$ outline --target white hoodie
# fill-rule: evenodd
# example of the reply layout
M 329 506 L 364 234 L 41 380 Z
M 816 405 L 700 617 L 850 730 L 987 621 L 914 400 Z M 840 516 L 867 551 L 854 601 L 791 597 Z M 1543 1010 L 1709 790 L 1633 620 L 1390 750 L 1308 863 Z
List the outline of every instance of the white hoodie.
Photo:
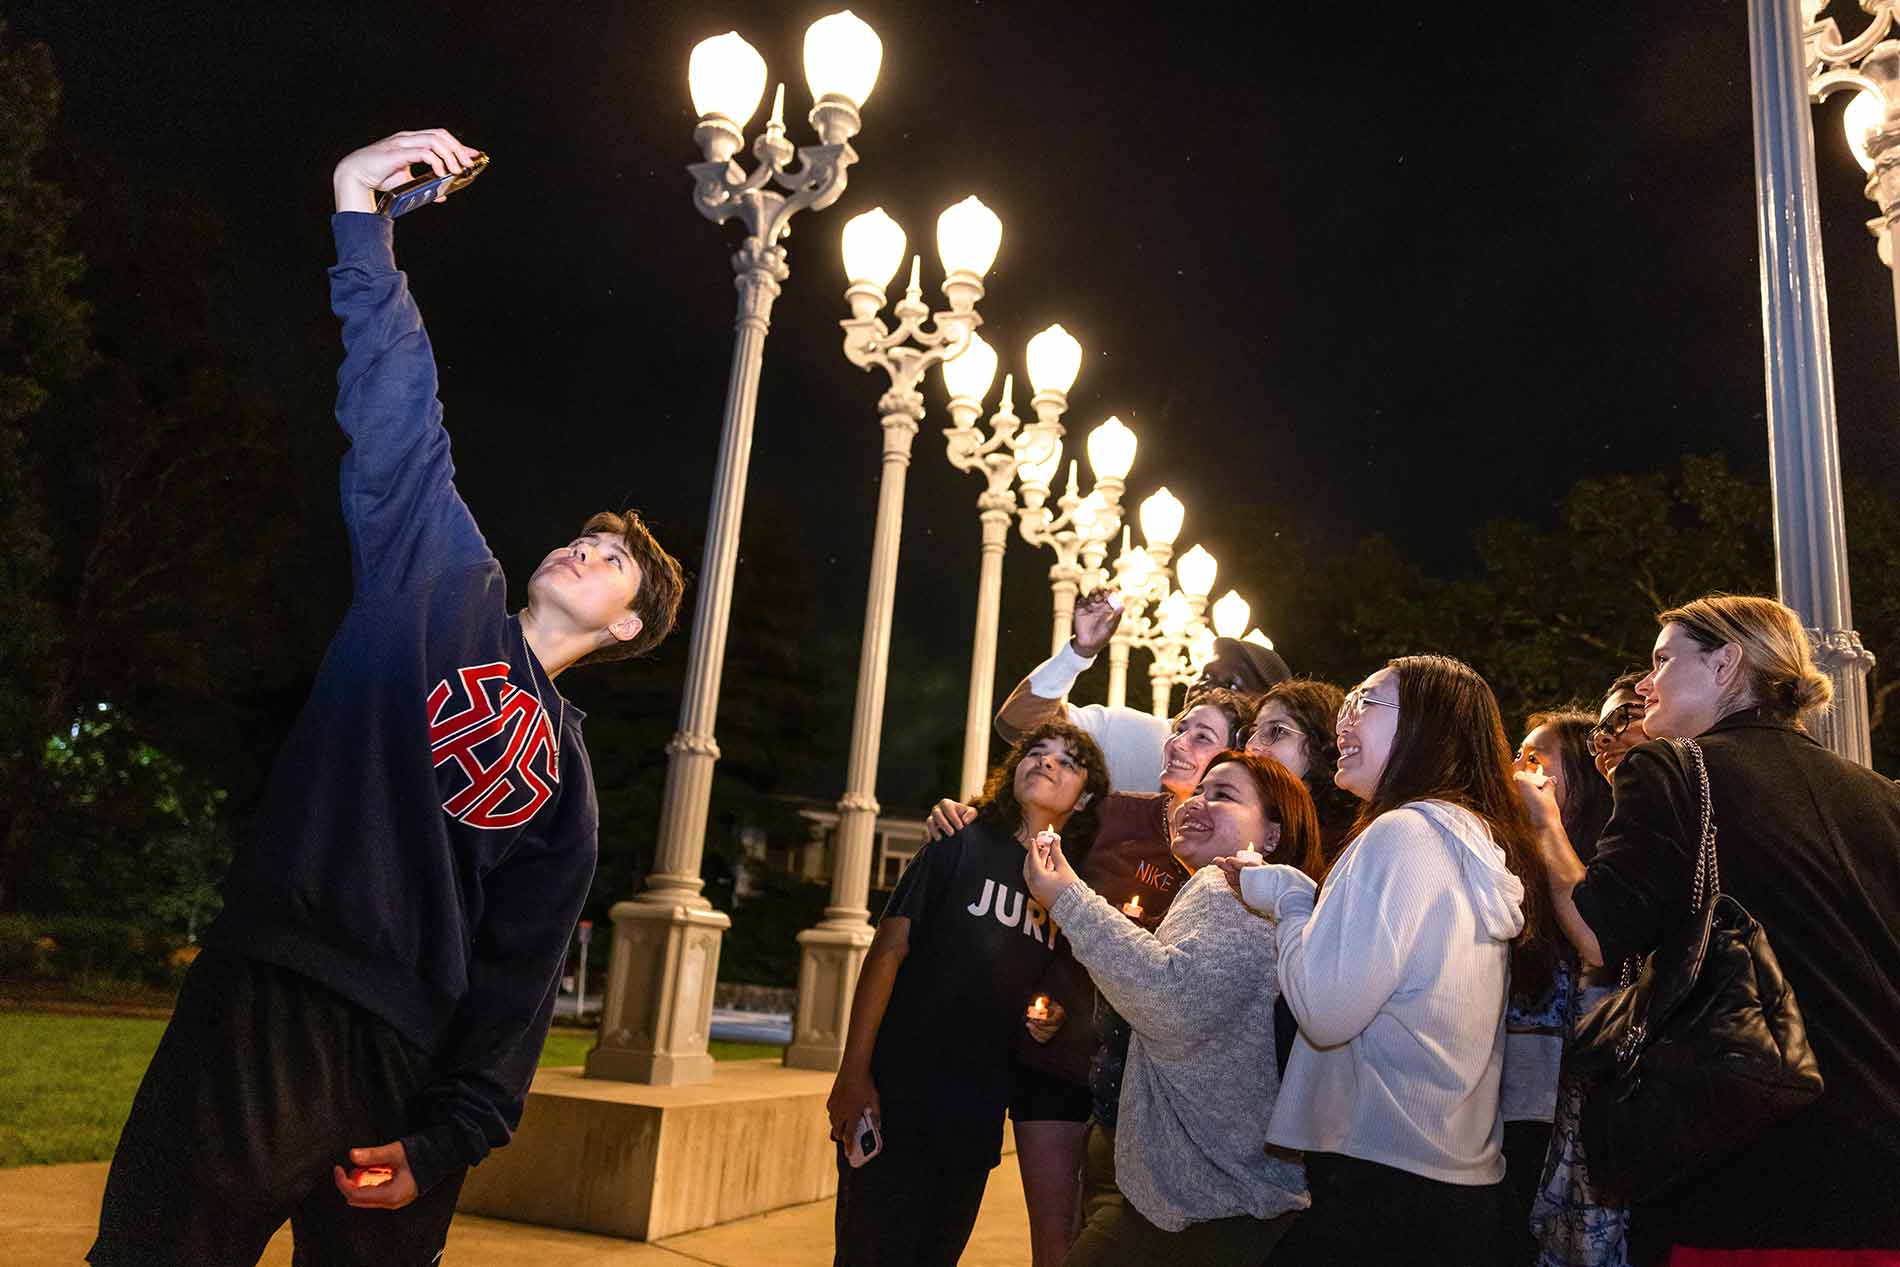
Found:
M 1499 1106 L 1510 940 L 1521 931 L 1523 887 L 1481 821 L 1466 810 L 1438 801 L 1417 801 L 1382 815 L 1353 842 L 1333 868 L 1315 906 L 1310 887 L 1291 886 L 1271 895 L 1266 875 L 1248 892 L 1252 871 L 1242 874 L 1243 895 L 1272 902 L 1278 921 L 1280 987 L 1301 1028 L 1269 1127 L 1268 1139 L 1288 1148 L 1346 1154 L 1445 1182 L 1472 1185 L 1496 1183 L 1504 1176 Z

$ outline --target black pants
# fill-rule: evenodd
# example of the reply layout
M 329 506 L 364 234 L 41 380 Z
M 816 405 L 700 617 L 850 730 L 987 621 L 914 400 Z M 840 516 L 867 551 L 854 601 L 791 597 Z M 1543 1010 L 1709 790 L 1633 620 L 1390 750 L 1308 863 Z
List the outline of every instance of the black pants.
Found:
M 349 1208 L 334 1186 L 332 1164 L 348 1166 L 347 1149 L 391 1143 L 412 1125 L 406 1112 L 426 1073 L 425 1056 L 380 1020 L 304 977 L 239 956 L 206 951 L 193 964 L 118 1143 L 106 1185 L 98 1238 L 87 1258 L 96 1267 L 251 1267 L 286 1218 L 292 1223 L 297 1265 L 424 1265 L 438 1261 L 465 1171 L 458 1171 L 399 1211 Z
M 1506 1180 L 1507 1198 L 1506 1225 L 1503 1233 L 1508 1262 L 1527 1267 L 1537 1260 L 1540 1249 L 1529 1228 L 1530 1211 L 1540 1186 L 1553 1128 L 1550 1122 L 1523 1120 L 1503 1123 L 1502 1146 L 1507 1166 Z
M 838 1150 L 839 1182 L 836 1205 L 834 1267 L 955 1267 L 974 1227 L 989 1174 L 988 1166 L 953 1166 L 923 1152 L 893 1150 L 889 1146 L 861 1167 L 851 1168 L 841 1146 Z
M 1313 1206 L 1293 1223 L 1269 1260 L 1271 1267 L 1357 1267 L 1364 1265 L 1408 1264 L 1417 1267 L 1495 1267 L 1501 1260 L 1500 1232 L 1503 1221 L 1504 1183 L 1473 1187 L 1436 1181 L 1395 1168 L 1337 1154 L 1308 1153 L 1305 1162 Z

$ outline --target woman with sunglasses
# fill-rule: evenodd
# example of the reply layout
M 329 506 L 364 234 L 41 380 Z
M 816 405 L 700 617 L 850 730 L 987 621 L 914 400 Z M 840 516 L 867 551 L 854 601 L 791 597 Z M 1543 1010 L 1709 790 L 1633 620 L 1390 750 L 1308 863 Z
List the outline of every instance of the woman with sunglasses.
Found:
M 1174 855 L 1191 877 L 1152 932 L 1133 924 L 1071 869 L 1059 844 L 1024 859 L 1024 883 L 1049 910 L 1100 991 L 1133 1026 L 1115 1133 L 1115 1173 L 1126 1202 L 1092 1216 L 1066 1261 L 1067 1267 L 1134 1267 L 1173 1262 L 1255 1267 L 1306 1203 L 1304 1175 L 1298 1157 L 1265 1146 L 1278 1080 L 1272 1061 L 1272 1009 L 1278 994 L 1274 931 L 1236 899 L 1212 861 L 1250 848 L 1312 874 L 1318 865 L 1318 823 L 1304 787 L 1285 767 L 1270 759 L 1228 752 L 1215 758 L 1194 793 L 1172 813 Z
M 1542 992 L 1552 977 L 1543 871 L 1511 779 L 1510 754 L 1492 690 L 1473 669 L 1449 657 L 1414 656 L 1393 660 L 1348 694 L 1337 721 L 1339 784 L 1366 802 L 1352 836 L 1317 895 L 1313 881 L 1291 866 L 1222 863 L 1251 907 L 1276 922 L 1281 988 L 1301 1028 L 1267 1138 L 1305 1153 L 1313 1205 L 1275 1250 L 1275 1265 L 1416 1261 L 1425 1246 L 1436 1263 L 1497 1262 L 1505 1213 L 1499 1099 L 1505 1001 L 1514 983 L 1526 993 Z

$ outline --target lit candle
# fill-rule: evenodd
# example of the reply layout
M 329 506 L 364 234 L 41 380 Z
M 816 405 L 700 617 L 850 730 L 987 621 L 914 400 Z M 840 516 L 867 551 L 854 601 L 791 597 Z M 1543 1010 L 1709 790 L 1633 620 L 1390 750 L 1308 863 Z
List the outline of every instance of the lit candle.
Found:
M 1047 997 L 1038 995 L 1026 1009 L 1026 1016 L 1033 1020 L 1047 1020 L 1050 1016 Z
M 1264 856 L 1254 848 L 1253 842 L 1250 841 L 1245 849 L 1237 852 L 1234 856 L 1236 861 L 1243 866 L 1250 866 L 1263 865 L 1265 861 Z
M 1051 823 L 1035 835 L 1033 843 L 1038 861 L 1047 869 L 1054 870 L 1053 852 L 1060 847 L 1061 839 Z
M 1133 918 L 1140 918 L 1143 914 L 1139 896 L 1137 893 L 1121 906 L 1123 913 Z

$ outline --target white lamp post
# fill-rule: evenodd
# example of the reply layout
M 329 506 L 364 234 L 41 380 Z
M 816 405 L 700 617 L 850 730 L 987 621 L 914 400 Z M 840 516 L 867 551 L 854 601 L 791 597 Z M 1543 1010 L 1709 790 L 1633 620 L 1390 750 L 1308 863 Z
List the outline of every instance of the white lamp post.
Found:
M 669 758 L 654 863 L 640 894 L 613 907 L 615 934 L 598 1046 L 587 1057 L 587 1075 L 669 1085 L 710 1080 L 714 1069 L 706 1044 L 722 933 L 730 922 L 701 895 L 700 871 L 714 764 L 719 754 L 714 734 L 762 356 L 772 304 L 789 273 L 783 241 L 795 213 L 828 207 L 843 193 L 863 104 L 876 80 L 882 52 L 874 31 L 846 10 L 814 22 L 804 37 L 807 76 L 814 103 L 808 118 L 822 143 L 795 148 L 785 135 L 781 84 L 770 119 L 751 149 L 759 164 L 749 176 L 735 159 L 763 93 L 767 72 L 762 57 L 735 32 L 701 42 L 688 59 L 689 89 L 699 121 L 694 133 L 705 160 L 691 165 L 695 206 L 712 221 L 741 220 L 747 234 L 732 260 L 739 297 L 735 341 L 678 729 L 667 749 Z
M 1056 553 L 1056 563 L 1051 566 L 1052 610 L 1051 655 L 1060 650 L 1071 636 L 1076 596 L 1085 579 L 1099 585 L 1105 581 L 1103 566 L 1108 542 L 1113 540 L 1121 525 L 1120 501 L 1136 450 L 1136 435 L 1117 418 L 1110 417 L 1092 431 L 1087 441 L 1095 484 L 1087 499 L 1080 495 L 1076 463 L 1071 462 L 1066 490 L 1057 500 L 1057 511 L 1048 508 L 1049 483 L 1059 451 L 1048 465 L 1026 464 L 1019 470 L 1023 501 L 1018 520 L 1022 537 L 1033 545 L 1050 547 Z
M 1871 20 L 1853 40 L 1842 40 L 1836 20 L 1819 15 L 1840 0 L 1748 0 L 1767 400 L 1779 596 L 1804 620 L 1820 666 L 1834 685 L 1834 707 L 1816 721 L 1817 738 L 1838 755 L 1869 765 L 1871 748 L 1865 677 L 1873 662 L 1853 626 L 1843 511 L 1810 111 L 1806 102 L 1850 87 L 1865 95 L 1851 105 L 1846 122 L 1850 143 L 1870 177 L 1866 192 L 1882 212 L 1869 226 L 1891 262 L 1892 227 L 1900 213 L 1900 45 L 1890 38 L 1900 20 L 1897 0 L 1859 0 Z M 1893 279 L 1900 314 L 1900 272 Z
M 1064 356 L 1053 379 L 1032 351 L 1031 364 L 1044 371 L 1037 422 L 1023 428 L 1014 410 L 1013 375 L 1006 376 L 1001 403 L 990 419 L 990 434 L 986 439 L 976 425 L 999 363 L 995 353 L 978 333 L 964 352 L 941 366 L 953 425 L 945 430 L 948 459 L 955 468 L 985 476 L 987 488 L 978 496 L 982 552 L 959 793 L 967 803 L 980 793 L 988 762 L 1003 557 L 1016 500 L 1013 485 L 1018 469 L 1026 464 L 1035 471 L 1059 454 L 1062 429 L 1059 419 L 1079 361 L 1079 346 L 1057 325 L 1035 337 L 1030 348 L 1075 347 L 1078 358 Z
M 902 230 L 878 209 L 856 218 L 844 228 L 843 243 L 850 317 L 842 321 L 845 356 L 859 368 L 883 370 L 890 386 L 880 399 L 883 459 L 860 663 L 845 789 L 840 801 L 831 900 L 819 925 L 800 933 L 801 959 L 797 1016 L 785 1063 L 797 1067 L 835 1071 L 841 1061 L 851 998 L 865 951 L 873 938 L 867 906 L 871 857 L 879 808 L 875 793 L 905 486 L 913 440 L 925 411 L 920 384 L 930 369 L 965 352 L 980 321 L 974 305 L 984 296 L 983 281 L 1000 247 L 1001 221 L 973 196 L 941 213 L 937 225 L 938 248 L 945 275 L 941 290 L 950 307 L 933 315 L 922 299 L 919 258 L 914 257 L 905 295 L 891 309 L 897 326 L 888 328 L 878 315 L 886 300 L 886 287 L 904 250 Z
M 1124 526 L 1122 549 L 1114 563 L 1116 589 L 1123 601 L 1123 614 L 1109 643 L 1108 705 L 1121 707 L 1126 701 L 1126 677 L 1131 652 L 1138 647 L 1152 648 L 1158 631 L 1153 610 L 1170 592 L 1173 582 L 1170 566 L 1173 545 L 1181 526 L 1186 508 L 1164 485 L 1139 505 L 1139 517 L 1146 545 L 1131 549 L 1128 529 Z

